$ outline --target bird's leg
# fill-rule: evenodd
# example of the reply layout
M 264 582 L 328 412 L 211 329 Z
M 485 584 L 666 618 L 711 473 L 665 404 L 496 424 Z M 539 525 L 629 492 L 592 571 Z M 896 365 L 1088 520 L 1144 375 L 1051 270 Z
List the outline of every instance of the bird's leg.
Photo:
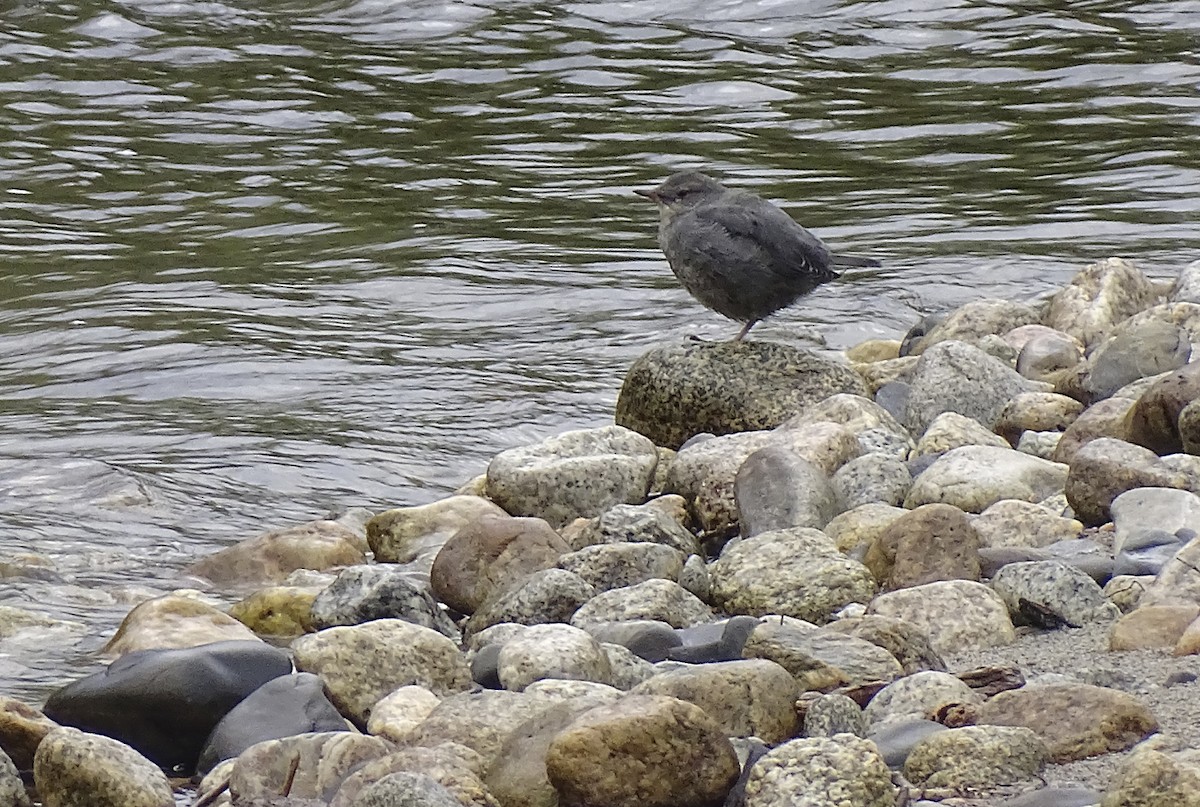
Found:
M 746 336 L 752 327 L 756 324 L 758 320 L 749 320 L 736 337 L 734 341 L 737 342 L 743 341 Z

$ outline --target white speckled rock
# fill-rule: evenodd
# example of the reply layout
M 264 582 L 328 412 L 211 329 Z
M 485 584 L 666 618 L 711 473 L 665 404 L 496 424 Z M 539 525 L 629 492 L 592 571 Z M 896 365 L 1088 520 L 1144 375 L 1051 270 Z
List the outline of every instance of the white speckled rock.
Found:
M 544 678 L 582 680 L 608 684 L 612 683 L 612 670 L 608 657 L 598 642 L 584 630 L 564 624 L 545 624 L 531 626 L 519 636 L 505 643 L 500 650 L 498 666 L 500 682 L 507 689 L 520 692 L 533 682 Z
M 1012 614 L 1022 613 L 1021 601 L 1028 601 L 1043 611 L 1053 614 L 1068 625 L 1078 627 L 1090 622 L 1110 622 L 1120 616 L 1120 609 L 1106 597 L 1098 584 L 1083 571 L 1060 561 L 1049 560 L 1006 564 L 998 570 L 991 581 L 992 588 L 1000 595 Z
M 692 594 L 675 582 L 656 579 L 632 586 L 620 588 L 598 594 L 577 610 L 571 620 L 571 624 L 580 627 L 596 623 L 646 619 L 663 621 L 676 628 L 681 628 L 713 621 L 715 617 L 711 609 Z
M 503 451 L 490 462 L 487 473 L 487 496 L 513 515 L 541 517 L 558 529 L 576 518 L 598 516 L 614 504 L 624 503 L 641 504 L 645 499 L 653 479 L 658 457 L 654 444 L 646 437 L 620 426 L 609 426 L 596 429 L 570 431 L 531 445 Z
M 985 428 L 975 419 L 953 412 L 943 412 L 932 421 L 918 441 L 912 455 L 914 457 L 941 454 L 953 449 L 973 445 L 984 445 L 1010 448 L 1009 443 L 1002 437 Z
M 979 537 L 981 546 L 989 547 L 1012 546 L 1044 547 L 1059 541 L 1077 539 L 1083 531 L 1083 524 L 1076 519 L 1060 516 L 1042 505 L 1018 500 L 1007 499 L 996 502 L 972 519 L 971 523 Z
M 759 534 L 728 546 L 719 559 L 709 565 L 713 603 L 728 613 L 754 615 L 781 614 L 821 622 L 850 602 L 866 603 L 875 592 L 875 582 L 869 570 L 860 563 L 842 555 L 830 539 L 817 529 L 797 528 Z
M 442 696 L 467 689 L 472 683 L 469 667 L 455 643 L 434 630 L 396 619 L 383 619 L 348 627 L 336 627 L 298 638 L 292 644 L 297 669 L 321 676 L 334 704 L 361 726 L 365 726 L 375 703 L 401 686 L 419 684 Z
M 1010 499 L 1037 502 L 1062 491 L 1068 475 L 1068 466 L 1025 454 L 1006 447 L 992 446 L 965 446 L 948 451 L 916 477 L 905 501 L 905 507 L 914 508 L 924 504 L 940 502 L 955 505 L 966 512 L 979 513 L 999 500 Z
M 1120 258 L 1109 258 L 1086 267 L 1075 275 L 1069 283 L 1052 297 L 1043 321 L 1045 325 L 1065 332 L 1080 339 L 1087 347 L 1096 343 L 1118 323 L 1153 304 L 1157 298 L 1157 292 L 1143 273 L 1132 264 Z
M 677 581 L 683 570 L 685 555 L 674 547 L 656 543 L 638 542 L 621 542 L 595 545 L 561 556 L 558 561 L 558 566 L 578 575 L 599 592 L 632 585 L 652 579 L 665 579 Z
M 40 744 L 34 758 L 34 781 L 44 807 L 171 807 L 174 803 L 171 787 L 166 777 L 158 767 L 133 749 L 117 740 L 64 727 L 56 729 L 47 734 Z
M 877 693 L 867 705 L 865 714 L 874 731 L 883 723 L 914 719 L 932 719 L 940 707 L 955 703 L 973 704 L 981 702 L 982 698 L 960 679 L 946 672 L 932 671 L 922 671 L 904 677 L 889 684 Z
M 1045 767 L 1048 755 L 1046 745 L 1032 730 L 1024 727 L 998 726 L 970 726 L 933 733 L 917 744 L 908 756 L 903 769 L 906 778 L 917 785 L 932 788 L 949 788 L 956 791 L 983 789 L 1009 784 L 1035 776 Z
M 879 595 L 868 606 L 868 612 L 908 620 L 927 634 L 935 651 L 944 654 L 972 647 L 990 647 L 1011 644 L 1017 637 L 1004 601 L 987 585 L 973 581 L 953 580 L 936 582 Z
M 440 698 L 427 688 L 415 685 L 407 685 L 396 690 L 378 701 L 372 709 L 367 728 L 369 734 L 382 737 L 398 743 L 403 743 L 410 732 L 425 719 L 440 702 Z
M 797 739 L 776 747 L 760 758 L 751 769 L 746 785 L 746 807 L 845 807 L 894 807 L 898 794 L 889 770 L 873 743 L 847 734 L 830 737 Z

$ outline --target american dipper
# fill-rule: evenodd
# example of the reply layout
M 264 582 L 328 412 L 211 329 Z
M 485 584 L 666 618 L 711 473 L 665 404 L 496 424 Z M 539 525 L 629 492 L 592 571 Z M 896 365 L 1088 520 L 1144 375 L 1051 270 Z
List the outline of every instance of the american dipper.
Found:
M 879 266 L 873 259 L 831 253 L 824 243 L 775 205 L 748 192 L 729 189 L 710 177 L 694 171 L 676 172 L 655 189 L 634 192 L 658 203 L 660 211 L 659 243 L 675 276 L 694 298 L 717 313 L 745 324 L 734 341 L 741 341 L 758 321 L 791 304 L 817 286 L 839 276 L 832 267 Z

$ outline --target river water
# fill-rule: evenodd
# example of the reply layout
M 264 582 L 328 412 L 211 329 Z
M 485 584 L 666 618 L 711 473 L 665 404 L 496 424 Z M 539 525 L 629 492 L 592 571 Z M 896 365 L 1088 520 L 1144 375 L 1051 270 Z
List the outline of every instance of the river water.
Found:
M 436 500 L 482 470 L 495 452 L 572 428 L 608 423 L 628 363 L 647 348 L 678 337 L 729 338 L 738 327 L 697 305 L 676 285 L 655 245 L 656 211 L 633 193 L 682 167 L 702 169 L 775 200 L 837 248 L 880 257 L 884 268 L 825 286 L 754 334 L 839 349 L 869 337 L 898 337 L 921 315 L 984 296 L 1035 299 L 1091 260 L 1120 254 L 1161 278 L 1200 256 L 1200 2 L 781 2 L 777 0 L 566 2 L 380 0 L 299 2 L 113 0 L 69 2 L 6 3 L 0 26 L 0 567 L 0 603 L 50 616 L 56 624 L 0 634 L 0 691 L 32 699 L 96 666 L 93 653 L 138 598 L 175 587 L 187 562 L 251 534 L 360 505 L 375 510 Z

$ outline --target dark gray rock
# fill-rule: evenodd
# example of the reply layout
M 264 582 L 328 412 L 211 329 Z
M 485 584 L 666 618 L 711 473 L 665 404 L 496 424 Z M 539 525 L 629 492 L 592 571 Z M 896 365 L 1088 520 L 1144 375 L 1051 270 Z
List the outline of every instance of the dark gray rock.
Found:
M 311 608 L 312 625 L 318 630 L 336 626 L 353 625 L 381 618 L 397 618 L 435 630 L 457 641 L 461 638 L 458 629 L 427 588 L 416 581 L 403 569 L 388 565 L 363 565 L 344 569 L 328 587 L 318 594 Z
M 197 763 L 197 773 L 205 774 L 221 761 L 233 758 L 257 742 L 312 732 L 348 731 L 347 722 L 325 696 L 321 679 L 311 673 L 296 673 L 271 680 L 259 687 L 225 715 L 209 735 Z
M 915 434 L 923 433 L 939 414 L 949 411 L 973 418 L 989 429 L 994 426 L 1009 399 L 1022 392 L 1036 391 L 1039 387 L 999 360 L 968 344 L 956 341 L 937 343 L 923 354 L 914 371 L 903 423 Z
M 737 660 L 742 658 L 742 651 L 747 641 L 759 623 L 758 617 L 741 615 L 732 617 L 721 622 L 681 629 L 676 632 L 681 640 L 682 644 L 669 650 L 666 657 L 671 660 L 695 664 Z
M 734 492 L 742 535 L 751 536 L 770 531 L 795 527 L 823 528 L 838 512 L 837 495 L 826 474 L 818 467 L 784 445 L 773 445 L 754 451 L 742 464 L 735 477 Z
M 1082 383 L 1083 389 L 1092 401 L 1110 397 L 1121 388 L 1134 381 L 1179 368 L 1186 364 L 1191 354 L 1191 345 L 1186 332 L 1172 323 L 1160 320 L 1143 320 L 1140 324 L 1117 328 L 1111 337 L 1102 343 L 1088 358 L 1088 369 Z
M 639 657 L 652 663 L 656 663 L 667 658 L 671 650 L 683 643 L 678 631 L 665 622 L 654 620 L 629 620 L 618 622 L 600 622 L 586 625 L 585 629 L 599 642 L 617 644 L 625 647 Z
M 676 449 L 692 436 L 706 431 L 715 435 L 773 428 L 812 404 L 840 391 L 865 396 L 867 391 L 860 376 L 847 365 L 810 352 L 771 342 L 744 341 L 740 342 L 691 342 L 652 349 L 637 359 L 631 367 L 622 386 L 616 408 L 616 423 L 644 434 L 656 444 Z
M 136 651 L 117 659 L 105 670 L 69 684 L 52 693 L 42 711 L 59 724 L 118 739 L 168 771 L 190 775 L 206 740 L 219 721 L 245 697 L 271 679 L 291 673 L 293 663 L 286 653 L 258 641 L 229 641 L 182 649 Z
M 937 722 L 921 719 L 907 719 L 894 722 L 886 723 L 866 737 L 875 743 L 889 768 L 898 769 L 903 766 L 913 748 L 931 734 L 946 731 L 947 727 Z

